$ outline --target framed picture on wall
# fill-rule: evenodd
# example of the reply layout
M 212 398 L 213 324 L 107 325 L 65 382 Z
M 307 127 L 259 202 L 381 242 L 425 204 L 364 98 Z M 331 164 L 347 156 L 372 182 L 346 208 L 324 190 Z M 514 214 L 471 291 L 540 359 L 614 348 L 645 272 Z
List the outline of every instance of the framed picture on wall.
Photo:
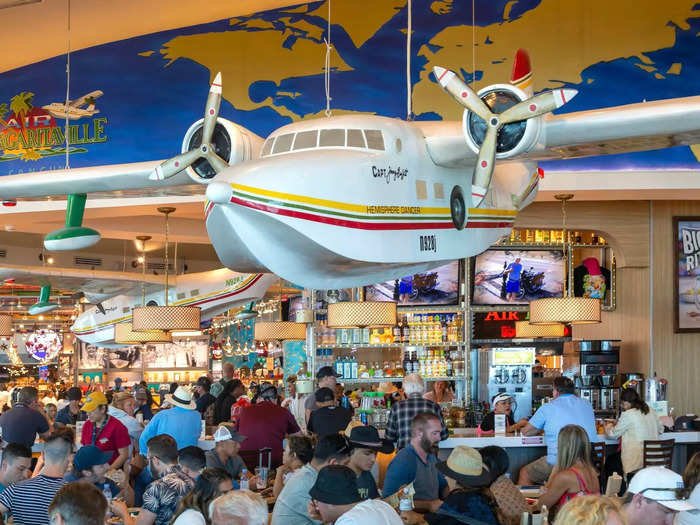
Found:
M 673 217 L 674 248 L 674 270 L 677 274 L 674 289 L 674 333 L 685 333 L 700 332 L 700 215 L 691 217 Z

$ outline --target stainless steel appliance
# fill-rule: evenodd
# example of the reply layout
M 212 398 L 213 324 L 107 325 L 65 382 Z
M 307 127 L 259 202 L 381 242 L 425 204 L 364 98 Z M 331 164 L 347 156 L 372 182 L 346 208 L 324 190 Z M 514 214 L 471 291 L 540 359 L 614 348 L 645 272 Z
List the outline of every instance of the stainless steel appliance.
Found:
M 483 349 L 479 351 L 479 389 L 480 399 L 491 403 L 491 399 L 498 393 L 506 392 L 513 396 L 515 403 L 513 407 L 513 416 L 516 421 L 523 417 L 529 417 L 532 412 L 532 369 L 535 359 L 535 348 L 508 347 L 510 348 L 501 348 Z
M 619 348 L 616 341 L 583 341 L 579 344 L 581 349 L 580 360 L 580 376 L 575 382 L 579 395 L 591 403 L 597 417 L 614 417 L 619 409 L 620 384 L 618 379 L 619 367 Z

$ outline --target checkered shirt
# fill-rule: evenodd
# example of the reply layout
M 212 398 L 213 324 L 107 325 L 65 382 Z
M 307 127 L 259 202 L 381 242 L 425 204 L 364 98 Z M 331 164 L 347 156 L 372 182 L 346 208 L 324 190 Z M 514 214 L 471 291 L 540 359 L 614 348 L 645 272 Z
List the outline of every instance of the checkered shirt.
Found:
M 389 415 L 387 424 L 385 438 L 396 443 L 397 448 L 403 448 L 409 444 L 410 440 L 410 426 L 411 422 L 415 416 L 421 413 L 432 413 L 439 417 L 442 427 L 441 436 L 441 440 L 447 439 L 449 434 L 444 422 L 440 406 L 436 403 L 430 400 L 425 399 L 419 394 L 411 394 L 406 400 L 400 401 L 392 405 Z

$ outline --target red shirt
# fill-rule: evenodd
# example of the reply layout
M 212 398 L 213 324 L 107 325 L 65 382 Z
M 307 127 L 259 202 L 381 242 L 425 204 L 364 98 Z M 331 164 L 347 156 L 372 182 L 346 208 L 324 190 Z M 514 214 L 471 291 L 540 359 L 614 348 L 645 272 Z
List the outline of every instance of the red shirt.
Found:
M 127 429 L 122 423 L 112 416 L 107 416 L 108 419 L 98 431 L 95 440 L 93 444 L 93 432 L 94 424 L 91 420 L 84 423 L 81 438 L 81 445 L 88 445 L 94 444 L 100 449 L 104 451 L 113 451 L 113 455 L 109 462 L 111 464 L 115 461 L 119 454 L 118 449 L 130 446 L 131 442 Z
M 241 443 L 241 451 L 256 451 L 269 446 L 272 450 L 272 462 L 271 467 L 275 468 L 282 464 L 283 448 L 283 441 L 287 435 L 301 432 L 299 427 L 290 411 L 278 405 L 268 401 L 265 401 L 243 408 L 237 421 L 236 428 L 242 434 L 248 438 Z

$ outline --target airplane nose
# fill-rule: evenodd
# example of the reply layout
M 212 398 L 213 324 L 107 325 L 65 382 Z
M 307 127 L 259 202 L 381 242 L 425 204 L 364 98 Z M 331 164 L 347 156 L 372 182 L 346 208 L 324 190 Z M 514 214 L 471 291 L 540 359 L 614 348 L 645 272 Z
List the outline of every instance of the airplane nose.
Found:
M 231 194 L 231 188 L 230 184 L 222 182 L 211 182 L 207 187 L 206 192 L 206 196 L 208 200 L 217 204 L 225 204 L 230 202 Z

